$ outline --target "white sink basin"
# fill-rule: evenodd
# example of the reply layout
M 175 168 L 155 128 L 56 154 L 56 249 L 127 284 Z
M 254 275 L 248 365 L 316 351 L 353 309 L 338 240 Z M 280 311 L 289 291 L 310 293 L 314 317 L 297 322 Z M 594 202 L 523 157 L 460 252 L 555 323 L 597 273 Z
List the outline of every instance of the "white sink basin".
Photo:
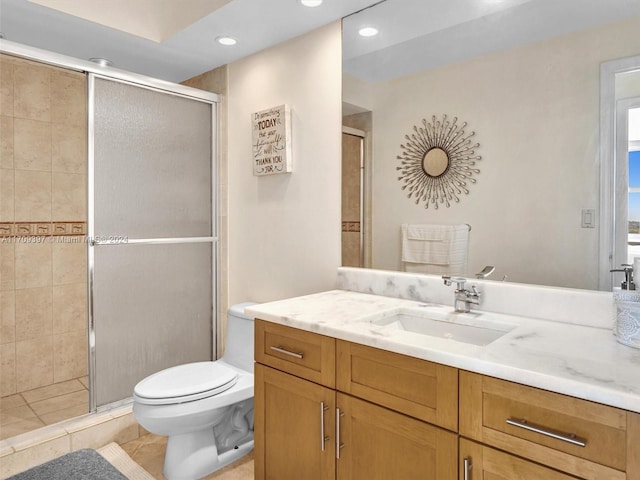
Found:
M 370 333 L 394 337 L 402 337 L 408 335 L 420 335 L 434 337 L 481 346 L 487 345 L 514 329 L 518 325 L 497 321 L 482 313 L 454 313 L 449 309 L 438 306 L 428 306 L 424 308 L 411 308 L 401 309 L 392 313 L 385 313 L 365 320 L 371 324 Z

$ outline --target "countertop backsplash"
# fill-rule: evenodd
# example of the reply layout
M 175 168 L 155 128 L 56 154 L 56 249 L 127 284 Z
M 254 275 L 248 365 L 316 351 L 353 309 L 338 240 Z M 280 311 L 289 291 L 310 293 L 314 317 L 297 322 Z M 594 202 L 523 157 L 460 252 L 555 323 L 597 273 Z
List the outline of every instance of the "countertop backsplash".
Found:
M 615 310 L 612 293 L 606 292 L 542 286 L 485 280 L 469 279 L 468 285 L 477 285 L 482 295 L 480 306 L 473 306 L 472 310 L 484 311 L 599 328 L 613 329 Z M 453 305 L 454 293 L 454 286 L 445 286 L 442 279 L 438 276 L 348 267 L 339 267 L 337 275 L 337 289 L 446 305 Z

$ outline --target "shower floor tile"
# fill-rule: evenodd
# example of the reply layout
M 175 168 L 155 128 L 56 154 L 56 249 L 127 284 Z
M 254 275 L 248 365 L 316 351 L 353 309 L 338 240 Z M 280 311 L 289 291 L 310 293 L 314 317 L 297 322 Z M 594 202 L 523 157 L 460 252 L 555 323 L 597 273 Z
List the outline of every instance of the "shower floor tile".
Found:
M 89 395 L 83 379 L 75 379 L 0 398 L 0 440 L 8 438 L 34 430 L 38 428 L 87 413 L 89 409 Z
M 166 480 L 162 472 L 165 451 L 167 442 L 166 437 L 150 434 L 146 434 L 133 441 L 120 445 L 134 461 L 140 465 L 158 480 Z M 202 479 L 203 480 L 254 480 L 254 470 L 253 451 L 236 462 Z

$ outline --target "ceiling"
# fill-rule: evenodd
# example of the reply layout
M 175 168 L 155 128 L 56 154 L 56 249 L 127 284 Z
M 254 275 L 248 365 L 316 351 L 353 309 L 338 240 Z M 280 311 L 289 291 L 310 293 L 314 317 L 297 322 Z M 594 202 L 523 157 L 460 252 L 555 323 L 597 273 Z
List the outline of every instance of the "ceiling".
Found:
M 321 6 L 314 8 L 303 7 L 298 0 L 0 0 L 0 31 L 7 40 L 86 60 L 97 57 L 110 59 L 117 68 L 174 82 L 179 82 L 282 42 L 347 16 L 344 22 L 343 66 L 345 72 L 370 82 L 378 82 L 479 55 L 532 42 L 640 14 L 640 0 L 385 0 L 325 0 Z M 378 26 L 380 35 L 370 38 L 358 37 L 357 28 L 368 25 Z M 223 35 L 234 36 L 239 42 L 233 47 L 219 45 L 214 39 Z
M 20 0 L 0 0 L 0 31 L 7 40 L 86 60 L 95 57 L 110 59 L 117 68 L 174 82 L 179 82 L 318 28 L 378 2 L 380 0 L 325 0 L 321 6 L 312 8 L 302 6 L 297 0 Z M 224 35 L 232 36 L 239 41 L 233 47 L 219 45 L 214 39 Z
M 519 46 L 634 16 L 640 16 L 640 0 L 387 0 L 381 4 L 345 19 L 343 23 L 343 71 L 368 82 L 381 82 L 445 64 L 465 60 L 476 56 Z M 381 34 L 372 38 L 360 38 L 356 30 L 363 25 L 376 25 Z

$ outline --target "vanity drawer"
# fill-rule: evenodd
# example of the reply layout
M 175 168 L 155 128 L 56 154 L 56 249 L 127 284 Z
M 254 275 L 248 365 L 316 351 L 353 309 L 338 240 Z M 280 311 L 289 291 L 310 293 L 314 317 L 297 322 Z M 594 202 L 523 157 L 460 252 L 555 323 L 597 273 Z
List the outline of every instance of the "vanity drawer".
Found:
M 446 366 L 408 356 L 340 340 L 337 340 L 337 390 L 353 395 L 424 421 L 455 431 L 458 427 L 458 372 L 456 368 Z
M 255 323 L 255 360 L 260 363 L 331 388 L 335 388 L 335 339 L 330 337 L 257 319 Z
M 467 372 L 460 372 L 460 431 L 461 435 L 585 478 L 627 478 L 623 475 L 610 469 L 625 472 L 627 461 L 627 431 L 628 413 L 623 410 L 576 398 L 493 378 Z

